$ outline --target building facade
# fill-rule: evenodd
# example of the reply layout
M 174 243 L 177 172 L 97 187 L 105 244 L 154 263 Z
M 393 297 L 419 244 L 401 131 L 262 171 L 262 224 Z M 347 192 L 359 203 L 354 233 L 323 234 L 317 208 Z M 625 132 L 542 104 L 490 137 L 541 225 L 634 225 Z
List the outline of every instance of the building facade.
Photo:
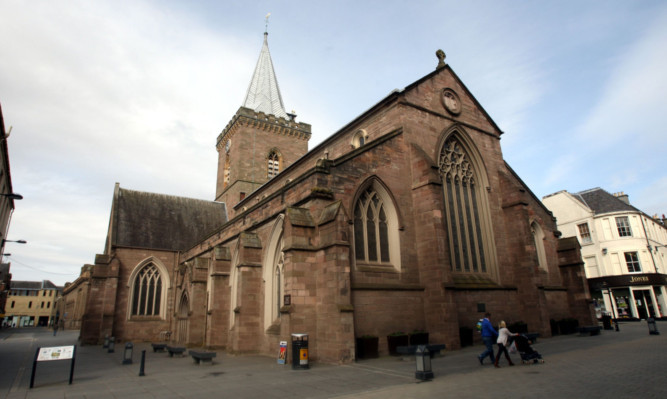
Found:
M 544 197 L 543 201 L 557 218 L 559 230 L 567 237 L 575 237 L 579 240 L 591 293 L 595 300 L 598 316 L 603 312 L 608 313 L 614 317 L 629 318 L 665 317 L 667 310 L 667 249 L 667 229 L 664 222 L 664 218 L 650 217 L 630 204 L 628 196 L 622 193 L 611 194 L 599 188 L 595 188 L 577 193 L 562 191 Z
M 57 307 L 56 305 L 62 290 L 50 281 L 46 280 L 40 282 L 30 281 L 12 281 L 6 305 L 6 312 L 2 325 L 14 327 L 34 327 L 39 326 L 44 327 L 53 325 L 56 320 Z
M 339 364 L 355 360 L 355 338 L 368 335 L 379 336 L 381 354 L 387 352 L 387 335 L 399 331 L 427 330 L 431 341 L 458 349 L 463 335 L 487 311 L 509 323 L 521 321 L 544 336 L 550 336 L 550 319 L 575 318 L 583 325 L 595 322 L 578 246 L 559 240 L 554 218 L 503 159 L 500 144 L 501 131 L 446 62 L 440 50 L 436 69 L 402 90 L 395 91 L 308 152 L 310 126 L 284 110 L 265 35 L 260 57 L 244 102 L 215 141 L 219 156 L 216 201 L 197 205 L 172 198 L 171 213 L 151 211 L 164 206 L 151 194 L 136 195 L 117 186 L 116 196 L 130 194 L 132 204 L 114 200 L 106 248 L 90 269 L 90 289 L 82 321 L 81 338 L 87 343 L 99 343 L 107 333 L 121 340 L 158 340 L 165 337 L 181 345 L 223 348 L 231 352 L 276 355 L 280 341 L 289 341 L 292 333 L 308 333 L 310 358 Z M 132 206 L 142 211 L 119 214 L 119 209 Z M 183 216 L 167 221 L 169 213 Z
M 5 309 L 11 281 L 10 262 L 5 263 L 5 245 L 9 228 L 10 221 L 15 208 L 14 200 L 23 198 L 19 195 L 14 193 L 12 184 L 7 141 L 11 132 L 5 129 L 4 119 L 1 104 L 0 107 L 0 319 L 5 318 Z

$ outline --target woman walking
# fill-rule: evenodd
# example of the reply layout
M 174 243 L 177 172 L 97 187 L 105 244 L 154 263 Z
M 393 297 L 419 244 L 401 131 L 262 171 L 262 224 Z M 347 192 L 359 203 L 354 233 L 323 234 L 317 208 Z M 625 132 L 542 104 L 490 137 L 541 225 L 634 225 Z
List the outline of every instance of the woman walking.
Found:
M 503 353 L 508 361 L 510 366 L 514 365 L 511 359 L 507 350 L 508 342 L 508 338 L 511 336 L 516 336 L 519 334 L 510 332 L 506 326 L 505 320 L 499 323 L 499 329 L 497 342 L 498 346 L 498 352 L 495 358 L 494 366 L 498 368 L 500 367 L 498 363 L 500 358 L 501 353 Z

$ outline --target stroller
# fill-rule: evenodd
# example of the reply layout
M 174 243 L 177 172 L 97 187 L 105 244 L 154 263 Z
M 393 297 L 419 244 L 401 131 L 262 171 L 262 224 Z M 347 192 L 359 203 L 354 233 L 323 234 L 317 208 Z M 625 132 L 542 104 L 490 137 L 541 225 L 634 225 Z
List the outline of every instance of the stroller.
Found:
M 519 353 L 523 364 L 534 363 L 545 363 L 541 355 L 530 346 L 531 342 L 526 336 L 522 334 L 514 337 L 514 342 Z

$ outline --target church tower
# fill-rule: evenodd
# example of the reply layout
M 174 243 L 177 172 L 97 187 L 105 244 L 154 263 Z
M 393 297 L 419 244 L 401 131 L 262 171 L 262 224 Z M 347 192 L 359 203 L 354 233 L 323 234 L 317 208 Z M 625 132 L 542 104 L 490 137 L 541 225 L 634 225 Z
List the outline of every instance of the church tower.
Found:
M 230 219 L 235 215 L 234 207 L 249 194 L 271 179 L 302 156 L 308 152 L 308 141 L 311 136 L 311 125 L 304 123 L 296 123 L 294 114 L 289 114 L 285 111 L 268 47 L 268 33 L 265 32 L 261 52 L 243 104 L 217 138 L 218 164 L 216 195 L 215 201 L 226 203 Z

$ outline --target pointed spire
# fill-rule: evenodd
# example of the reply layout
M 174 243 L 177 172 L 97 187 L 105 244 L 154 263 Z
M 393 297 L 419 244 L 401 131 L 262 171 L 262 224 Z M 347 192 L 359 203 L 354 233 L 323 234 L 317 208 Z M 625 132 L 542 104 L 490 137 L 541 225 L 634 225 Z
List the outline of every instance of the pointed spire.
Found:
M 288 118 L 288 114 L 285 111 L 268 47 L 268 32 L 265 31 L 263 44 L 258 61 L 243 104 L 244 107 L 250 108 L 257 112 L 261 112 L 274 115 L 278 117 Z

